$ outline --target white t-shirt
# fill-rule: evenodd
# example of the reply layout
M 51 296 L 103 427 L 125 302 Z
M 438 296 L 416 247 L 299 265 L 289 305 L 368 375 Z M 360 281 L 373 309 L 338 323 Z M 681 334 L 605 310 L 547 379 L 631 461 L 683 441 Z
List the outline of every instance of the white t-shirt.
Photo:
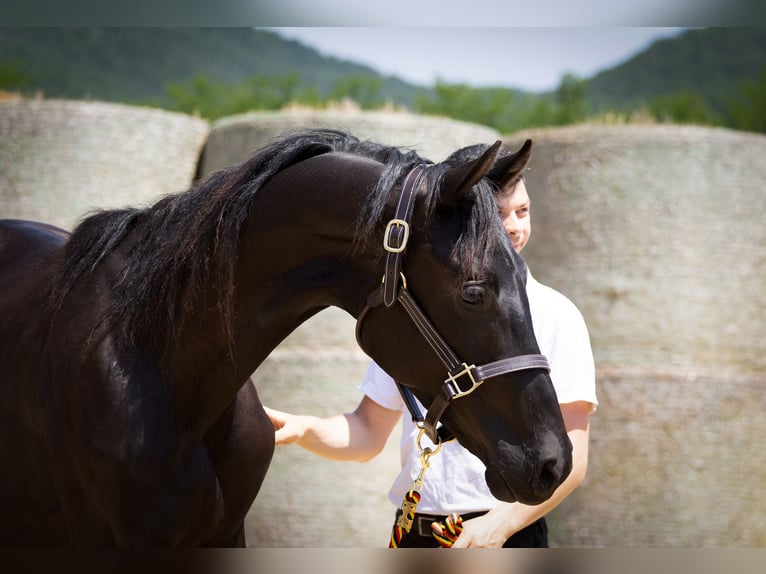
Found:
M 581 313 L 571 301 L 557 291 L 541 284 L 528 273 L 527 292 L 534 329 L 541 353 L 547 357 L 551 365 L 551 378 L 560 404 L 582 401 L 590 402 L 595 410 L 597 405 L 594 364 L 588 331 Z M 425 513 L 445 515 L 452 512 L 463 513 L 489 510 L 500 503 L 491 494 L 485 482 L 485 465 L 455 440 L 442 445 L 440 452 L 430 458 L 430 465 L 425 474 L 418 511 Z M 420 454 L 416 444 L 418 430 L 413 423 L 394 381 L 376 363 L 372 361 L 360 386 L 361 390 L 375 402 L 388 409 L 404 411 L 402 427 L 401 452 L 402 470 L 395 480 L 389 493 L 389 499 L 398 506 L 420 470 Z M 421 443 L 424 447 L 431 444 L 425 436 Z

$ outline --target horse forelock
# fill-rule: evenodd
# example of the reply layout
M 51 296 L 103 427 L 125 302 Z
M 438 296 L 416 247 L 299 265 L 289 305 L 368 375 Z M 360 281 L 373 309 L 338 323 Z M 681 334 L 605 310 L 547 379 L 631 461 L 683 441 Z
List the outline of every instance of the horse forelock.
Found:
M 460 208 L 465 212 L 462 218 L 463 228 L 452 252 L 453 263 L 458 270 L 463 281 L 470 279 L 480 280 L 485 272 L 490 259 L 500 243 L 507 240 L 500 221 L 494 190 L 489 182 L 483 180 L 474 186 L 473 190 L 464 200 Z

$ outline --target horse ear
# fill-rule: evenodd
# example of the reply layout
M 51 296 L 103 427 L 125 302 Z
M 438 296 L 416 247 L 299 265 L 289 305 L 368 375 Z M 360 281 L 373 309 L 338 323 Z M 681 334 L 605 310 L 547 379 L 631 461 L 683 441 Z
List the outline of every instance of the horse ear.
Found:
M 528 138 L 518 151 L 507 156 L 498 159 L 486 177 L 491 180 L 497 187 L 500 190 L 504 189 L 518 181 L 531 156 L 532 140 Z
M 451 168 L 444 174 L 441 182 L 440 195 L 441 201 L 448 205 L 457 205 L 467 192 L 486 175 L 494 163 L 498 152 L 502 144 L 502 140 L 498 140 L 479 157 Z

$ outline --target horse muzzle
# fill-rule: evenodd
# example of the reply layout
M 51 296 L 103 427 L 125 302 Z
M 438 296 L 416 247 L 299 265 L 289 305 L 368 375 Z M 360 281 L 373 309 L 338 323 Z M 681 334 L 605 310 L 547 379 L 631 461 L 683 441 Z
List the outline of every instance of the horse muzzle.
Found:
M 552 433 L 546 433 L 538 446 L 512 445 L 501 441 L 498 446 L 497 454 L 487 466 L 486 481 L 493 496 L 507 502 L 518 502 L 529 505 L 536 505 L 546 501 L 568 476 L 572 469 L 572 446 L 567 436 L 564 444 Z

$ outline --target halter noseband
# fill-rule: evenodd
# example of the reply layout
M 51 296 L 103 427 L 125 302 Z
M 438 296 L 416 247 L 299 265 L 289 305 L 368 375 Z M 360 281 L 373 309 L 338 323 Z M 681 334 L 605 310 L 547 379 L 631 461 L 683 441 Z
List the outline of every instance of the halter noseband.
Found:
M 478 366 L 461 361 L 441 336 L 408 291 L 406 279 L 401 271 L 403 257 L 410 235 L 410 223 L 417 189 L 426 169 L 426 165 L 417 165 L 408 173 L 401 187 L 401 192 L 393 218 L 387 223 L 382 244 L 387 254 L 382 285 L 369 296 L 367 306 L 360 315 L 356 327 L 358 341 L 362 323 L 369 310 L 383 303 L 388 309 L 398 301 L 405 309 L 416 326 L 446 368 L 447 376 L 438 394 L 423 417 L 413 394 L 406 386 L 396 383 L 415 424 L 422 428 L 432 443 L 445 442 L 455 437 L 445 427 L 435 428 L 452 400 L 471 394 L 487 379 L 509 373 L 533 369 L 544 369 L 550 372 L 550 365 L 546 357 L 540 354 L 523 355 L 499 360 Z

